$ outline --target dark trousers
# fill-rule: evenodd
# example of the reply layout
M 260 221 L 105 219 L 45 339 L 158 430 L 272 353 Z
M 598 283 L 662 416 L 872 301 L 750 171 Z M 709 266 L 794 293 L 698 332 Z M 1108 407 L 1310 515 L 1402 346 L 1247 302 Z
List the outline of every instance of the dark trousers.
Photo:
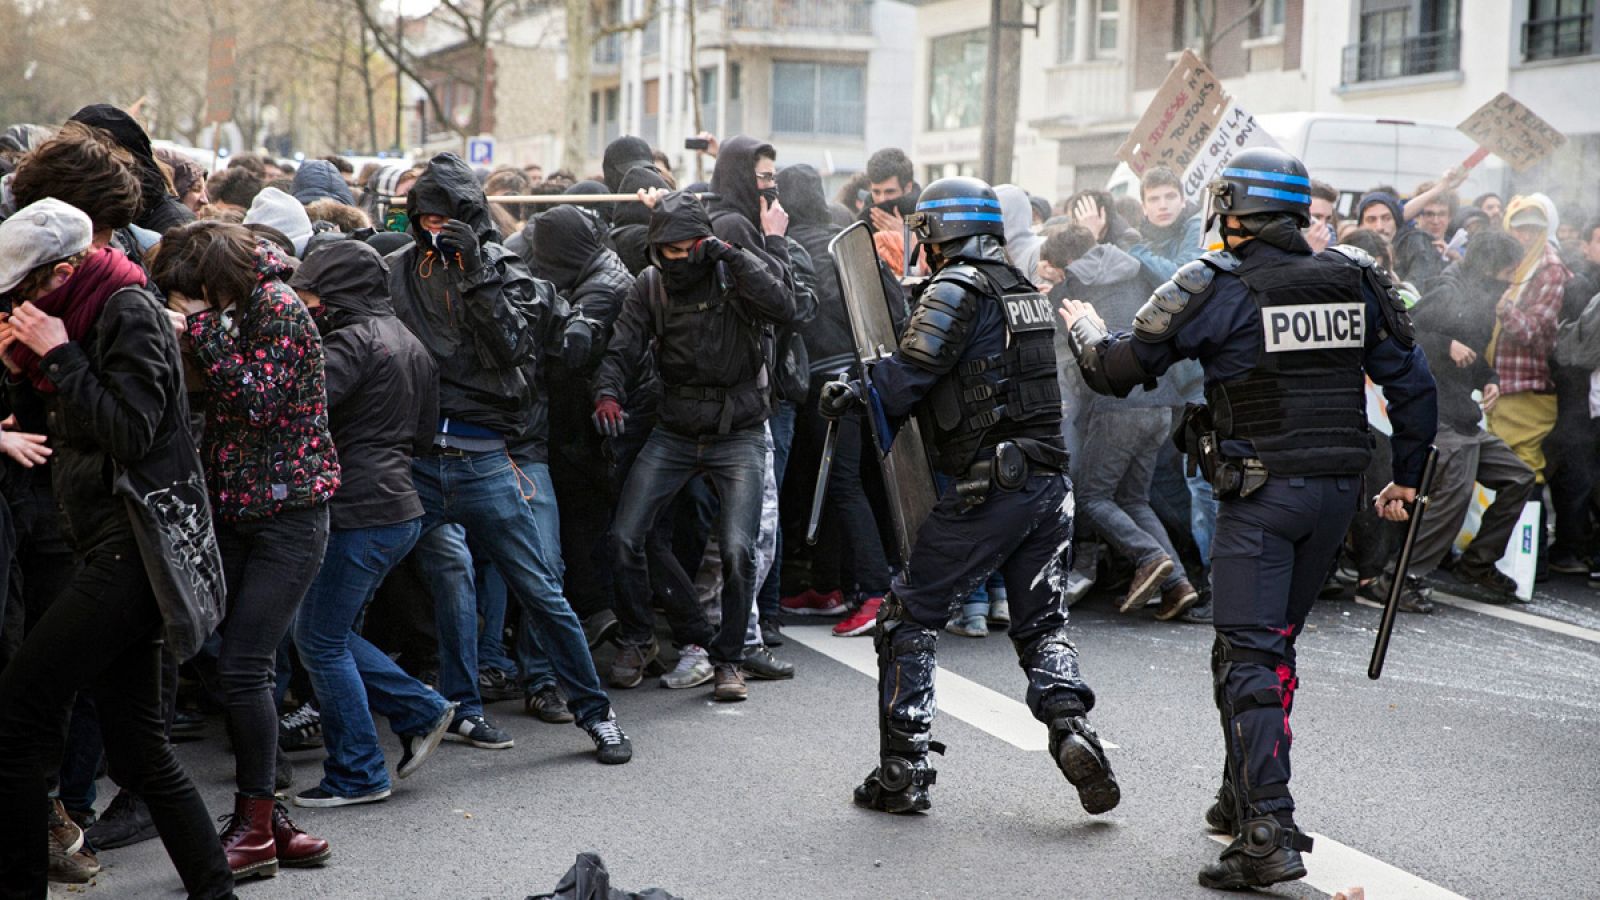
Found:
M 1093 708 L 1095 695 L 1080 676 L 1075 649 L 1065 640 L 1066 610 L 1064 591 L 1073 526 L 1070 480 L 1063 474 L 1034 475 L 1017 491 L 992 490 L 984 503 L 964 511 L 953 489 L 945 492 L 918 533 L 907 572 L 896 578 L 891 589 L 913 624 L 936 634 L 948 620 L 953 608 L 998 570 L 1004 580 L 1012 615 L 1009 633 L 1019 652 L 1019 662 L 1028 676 L 1027 704 L 1037 719 L 1048 722 L 1055 714 L 1081 714 Z M 932 704 L 919 702 L 914 691 L 900 691 L 898 686 L 885 684 L 882 695 L 888 717 L 899 722 L 918 717 L 921 708 L 931 723 Z M 908 672 L 932 669 L 907 660 Z M 931 677 L 924 689 L 931 700 Z
M 1586 395 L 1571 400 L 1558 389 L 1558 415 L 1556 425 L 1544 442 L 1544 452 L 1547 460 L 1546 479 L 1550 487 L 1549 511 L 1555 515 L 1555 550 L 1586 561 L 1594 552 L 1594 529 L 1591 521 L 1600 457 L 1600 427 L 1588 414 Z
M 781 498 L 795 433 L 797 414 L 797 406 L 789 402 L 780 402 L 768 423 L 772 439 L 774 475 L 778 496 Z M 783 554 L 783 521 L 780 513 L 778 524 L 773 560 L 767 572 L 761 575 L 762 582 L 756 598 L 760 618 L 764 620 L 776 619 L 780 614 L 780 590 Z
M 745 633 L 756 576 L 755 544 L 759 530 L 766 456 L 766 430 L 759 426 L 727 434 L 689 438 L 658 427 L 652 433 L 632 466 L 614 520 L 618 580 L 621 591 L 617 612 L 623 641 L 643 643 L 650 639 L 653 617 L 649 608 L 650 586 L 647 552 L 649 536 L 664 511 L 693 476 L 704 473 L 719 497 L 720 511 L 716 526 L 722 562 L 721 624 L 707 649 L 715 663 L 737 663 L 744 658 Z
M 837 558 L 837 576 L 832 582 L 823 576 L 825 565 L 814 566 L 813 583 L 814 588 L 838 587 L 847 593 L 858 591 L 868 596 L 881 596 L 889 586 L 889 567 L 877 516 L 866 492 L 867 474 L 863 469 L 864 464 L 875 465 L 869 458 L 876 453 L 864 431 L 862 414 L 850 414 L 837 419 L 835 452 L 825 499 L 823 525 L 820 530 L 816 559 Z M 812 410 L 805 417 L 812 447 L 819 454 L 824 443 L 828 420 Z
M 1233 787 L 1238 809 L 1250 811 L 1245 817 L 1291 814 L 1295 806 L 1289 793 L 1291 732 L 1288 724 L 1296 686 L 1295 643 L 1321 586 L 1328 576 L 1361 497 L 1359 476 L 1293 478 L 1273 477 L 1251 496 L 1221 502 L 1213 546 L 1212 577 L 1216 643 L 1213 649 L 1214 692 L 1223 727 L 1226 750 L 1226 782 Z
M 231 898 L 233 879 L 203 800 L 177 760 L 164 734 L 161 697 L 160 615 L 131 534 L 92 549 L 64 593 L 45 611 L 0 679 L 0 898 L 39 898 L 46 893 L 48 802 L 44 773 L 59 764 L 59 758 L 47 758 L 45 735 L 58 731 L 75 694 L 87 688 L 95 693 L 111 775 L 146 802 L 166 849 L 191 898 Z
M 285 511 L 267 518 L 242 522 L 218 522 L 216 529 L 229 591 L 227 613 L 219 629 L 222 640 L 216 668 L 223 691 L 227 723 L 235 754 L 238 793 L 260 798 L 274 793 L 278 739 L 278 714 L 275 696 L 277 654 L 304 597 L 320 568 L 329 535 L 329 516 L 326 504 L 312 508 Z

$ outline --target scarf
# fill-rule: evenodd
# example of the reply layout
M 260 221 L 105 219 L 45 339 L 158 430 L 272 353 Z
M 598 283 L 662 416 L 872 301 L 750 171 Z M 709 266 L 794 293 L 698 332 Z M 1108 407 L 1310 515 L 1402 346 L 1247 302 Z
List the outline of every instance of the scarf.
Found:
M 124 287 L 147 284 L 144 270 L 116 249 L 108 247 L 91 253 L 62 286 L 32 303 L 40 311 L 63 320 L 69 340 L 75 342 L 83 340 L 98 320 L 109 298 Z M 48 394 L 56 393 L 56 387 L 43 373 L 40 356 L 19 342 L 12 345 L 8 353 L 37 391 Z

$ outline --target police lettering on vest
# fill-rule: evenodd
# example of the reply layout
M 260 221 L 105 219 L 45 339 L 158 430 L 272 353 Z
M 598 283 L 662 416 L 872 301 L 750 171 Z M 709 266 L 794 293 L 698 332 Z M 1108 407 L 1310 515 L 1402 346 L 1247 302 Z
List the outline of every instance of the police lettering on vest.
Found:
M 1013 333 L 1053 329 L 1055 317 L 1052 305 L 1046 295 L 1035 292 L 1007 295 L 1003 296 L 1002 301 L 1007 320 L 1008 329 Z
M 1273 353 L 1312 350 L 1359 348 L 1364 347 L 1365 309 L 1359 301 L 1336 304 L 1307 304 L 1264 307 L 1261 311 L 1266 352 Z

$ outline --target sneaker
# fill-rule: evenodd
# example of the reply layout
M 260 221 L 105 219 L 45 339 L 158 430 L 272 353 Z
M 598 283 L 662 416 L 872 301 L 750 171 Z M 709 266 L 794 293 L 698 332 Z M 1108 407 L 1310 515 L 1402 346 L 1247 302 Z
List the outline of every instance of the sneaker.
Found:
M 391 797 L 391 789 L 386 787 L 373 792 L 352 796 L 344 796 L 331 793 L 319 785 L 295 794 L 292 799 L 295 806 L 310 808 L 331 808 L 355 805 L 377 803 Z
M 609 684 L 613 687 L 621 689 L 628 689 L 638 686 L 642 680 L 646 671 L 657 659 L 660 647 L 652 637 L 647 644 L 621 643 L 608 677 Z
M 1199 593 L 1188 580 L 1183 579 L 1169 588 L 1163 589 L 1161 593 L 1162 601 L 1155 615 L 1158 620 L 1169 621 L 1177 617 L 1196 603 L 1200 597 Z
M 837 590 L 825 594 L 819 593 L 813 589 L 808 589 L 801 594 L 780 599 L 780 607 L 784 612 L 803 616 L 829 616 L 843 614 L 847 609 L 841 591 Z
M 997 629 L 1004 629 L 1008 627 L 1011 621 L 1008 599 L 1003 590 L 990 588 L 990 604 L 986 619 L 986 624 Z
M 748 689 L 738 665 L 724 663 L 714 666 L 715 684 L 713 694 L 713 700 L 724 702 L 735 702 L 747 699 Z
M 1397 603 L 1397 610 L 1417 614 L 1431 614 L 1436 608 L 1429 598 L 1431 591 L 1417 576 L 1407 574 L 1405 583 Z M 1373 608 L 1382 609 L 1386 607 L 1391 582 L 1385 575 L 1357 588 L 1354 599 L 1357 604 Z
M 631 743 L 616 721 L 614 712 L 608 712 L 606 718 L 598 720 L 584 728 L 595 743 L 598 761 L 603 764 L 614 765 L 629 763 L 632 757 L 632 748 Z
M 1453 570 L 1453 575 L 1460 582 L 1485 588 L 1501 596 L 1501 601 L 1514 601 L 1517 587 L 1515 580 L 1508 576 L 1492 565 L 1480 568 L 1472 565 L 1463 560 L 1457 564 Z
M 420 767 L 434 752 L 449 729 L 459 707 L 459 702 L 449 702 L 427 732 L 423 734 L 404 735 L 400 738 L 403 754 L 396 770 L 397 777 L 404 779 L 415 773 Z
M 880 596 L 868 597 L 858 610 L 835 626 L 832 633 L 836 636 L 845 637 L 865 635 L 870 633 L 876 628 L 876 619 L 884 598 Z
M 506 672 L 497 668 L 488 668 L 479 672 L 477 680 L 479 694 L 482 701 L 486 703 L 515 699 L 521 695 L 521 691 Z
M 508 733 L 494 726 L 482 715 L 465 716 L 453 723 L 445 734 L 444 739 L 468 744 L 479 749 L 506 749 L 514 746 L 514 740 Z
M 945 631 L 959 636 L 975 638 L 982 638 L 988 635 L 987 619 L 985 615 L 976 613 L 971 614 L 957 613 L 946 623 Z
M 1561 574 L 1576 575 L 1587 575 L 1591 569 L 1589 562 L 1567 553 L 1552 553 L 1549 558 L 1548 567 L 1550 571 Z
M 524 697 L 524 709 L 526 713 L 550 724 L 563 724 L 575 722 L 575 717 L 569 710 L 565 699 L 554 685 L 545 685 Z
M 685 689 L 697 687 L 712 680 L 714 673 L 707 651 L 698 645 L 690 644 L 683 647 L 675 669 L 659 678 L 661 687 L 669 689 Z
M 778 659 L 768 647 L 762 646 L 749 649 L 740 667 L 742 674 L 749 677 L 762 680 L 784 680 L 793 678 L 796 670 L 793 663 Z
M 155 838 L 157 833 L 147 806 L 136 795 L 124 790 L 116 795 L 98 821 L 86 831 L 87 841 L 98 851 L 123 847 Z
M 1142 607 L 1158 592 L 1161 582 L 1173 571 L 1174 563 L 1169 556 L 1163 554 L 1137 567 L 1127 592 L 1119 605 L 1119 612 L 1126 614 Z
M 619 622 L 614 612 L 609 609 L 602 609 L 582 621 L 582 626 L 591 651 L 597 649 L 612 639 L 615 635 L 619 627 Z
M 84 831 L 68 815 L 61 800 L 53 797 L 50 802 L 47 824 L 51 836 L 68 857 L 77 852 L 84 846 Z
M 324 747 L 320 712 L 311 703 L 305 703 L 293 711 L 280 717 L 279 724 L 279 747 L 286 752 L 295 752 Z
M 763 645 L 770 647 L 782 646 L 785 642 L 781 632 L 781 624 L 775 619 L 763 617 L 760 621 L 760 629 Z
M 74 851 L 68 851 L 58 840 L 53 832 L 48 837 L 49 848 L 48 853 L 47 882 L 61 884 L 86 884 L 100 872 L 100 866 L 93 852 L 82 847 Z

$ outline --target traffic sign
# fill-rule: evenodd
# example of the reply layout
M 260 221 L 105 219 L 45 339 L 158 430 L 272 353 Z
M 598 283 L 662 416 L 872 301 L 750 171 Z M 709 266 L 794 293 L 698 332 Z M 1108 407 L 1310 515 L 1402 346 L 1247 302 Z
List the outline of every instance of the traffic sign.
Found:
M 492 166 L 494 161 L 495 139 L 491 135 L 481 135 L 468 139 L 468 164 L 476 166 Z

